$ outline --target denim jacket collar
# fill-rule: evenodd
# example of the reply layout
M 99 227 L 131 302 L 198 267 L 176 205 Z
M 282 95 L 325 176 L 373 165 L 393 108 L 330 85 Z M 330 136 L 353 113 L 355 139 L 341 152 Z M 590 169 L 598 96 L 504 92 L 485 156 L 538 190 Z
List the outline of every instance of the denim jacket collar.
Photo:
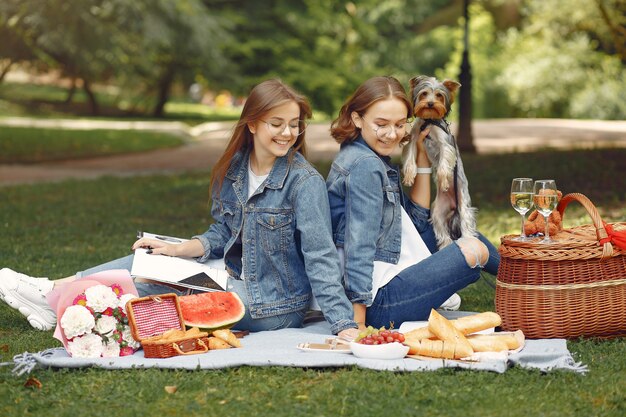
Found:
M 354 141 L 354 143 L 360 146 L 364 146 L 377 156 L 385 163 L 388 172 L 390 170 L 395 170 L 395 169 L 391 162 L 391 157 L 387 156 L 383 156 L 374 151 L 367 143 L 362 136 L 363 135 L 358 134 L 360 135 Z
M 360 133 L 359 136 L 353 142 L 355 145 L 364 147 L 369 150 L 378 157 L 384 163 L 388 176 L 395 181 L 398 185 L 399 189 L 403 189 L 400 183 L 399 167 L 391 162 L 391 156 L 383 156 L 374 151 L 367 143 L 364 139 Z M 403 207 L 406 200 L 404 193 L 400 193 L 400 196 Z
M 233 160 L 227 172 L 226 177 L 232 180 L 234 189 L 240 202 L 245 203 L 247 200 L 248 162 L 250 157 L 251 148 L 237 152 L 234 156 Z M 257 192 L 261 192 L 264 188 L 279 189 L 283 188 L 290 166 L 289 159 L 295 151 L 291 148 L 285 156 L 277 158 L 267 178 Z

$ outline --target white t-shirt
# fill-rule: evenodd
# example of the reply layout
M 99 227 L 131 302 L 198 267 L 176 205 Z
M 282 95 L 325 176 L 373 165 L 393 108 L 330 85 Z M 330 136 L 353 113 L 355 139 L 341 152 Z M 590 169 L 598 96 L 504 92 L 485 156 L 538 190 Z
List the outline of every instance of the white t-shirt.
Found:
M 259 187 L 265 180 L 269 174 L 258 176 L 252 171 L 250 164 L 248 161 L 248 200 L 252 195 Z
M 388 283 L 400 272 L 408 267 L 416 264 L 431 255 L 431 253 L 422 239 L 418 231 L 403 207 L 401 207 L 401 246 L 399 259 L 397 264 L 395 264 L 379 261 L 374 261 L 372 277 L 372 300 L 376 297 L 378 290 Z M 343 248 L 338 248 L 338 252 L 343 273 L 345 262 L 345 256 Z
M 249 161 L 248 164 L 248 200 L 259 187 L 265 181 L 269 174 L 259 176 L 255 174 L 252 170 Z M 240 277 L 241 280 L 244 280 L 243 259 L 242 255 L 242 271 Z

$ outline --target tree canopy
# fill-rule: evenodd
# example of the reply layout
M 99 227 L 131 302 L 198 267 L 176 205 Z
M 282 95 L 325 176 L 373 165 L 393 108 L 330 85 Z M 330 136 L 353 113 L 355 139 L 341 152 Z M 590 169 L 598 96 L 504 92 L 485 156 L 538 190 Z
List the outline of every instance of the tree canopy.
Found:
M 321 0 L 83 0 L 4 0 L 0 5 L 0 79 L 17 64 L 34 71 L 56 70 L 83 87 L 91 99 L 93 112 L 99 111 L 93 86 L 110 86 L 118 88 L 120 102 L 131 96 L 141 96 L 151 113 L 160 117 L 174 87 L 198 83 L 214 91 L 228 90 L 237 95 L 245 95 L 254 84 L 269 77 L 279 77 L 308 95 L 316 110 L 332 115 L 358 84 L 372 75 L 392 74 L 406 84 L 410 77 L 424 73 L 458 80 L 462 49 L 462 0 L 371 0 L 349 1 Z M 474 0 L 470 9 L 470 53 L 475 117 L 556 117 L 623 118 L 626 113 L 626 72 L 626 1 L 617 0 Z

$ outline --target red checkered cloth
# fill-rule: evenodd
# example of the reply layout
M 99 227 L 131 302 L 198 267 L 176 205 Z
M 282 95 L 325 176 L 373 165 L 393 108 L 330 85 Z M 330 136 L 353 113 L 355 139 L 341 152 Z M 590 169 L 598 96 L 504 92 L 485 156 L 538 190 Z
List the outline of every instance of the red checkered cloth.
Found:
M 155 299 L 146 300 L 133 305 L 133 310 L 137 332 L 140 338 L 144 339 L 152 336 L 159 335 L 170 329 L 175 329 L 182 330 L 182 325 L 176 307 L 175 299 L 169 298 L 163 298 L 158 301 Z

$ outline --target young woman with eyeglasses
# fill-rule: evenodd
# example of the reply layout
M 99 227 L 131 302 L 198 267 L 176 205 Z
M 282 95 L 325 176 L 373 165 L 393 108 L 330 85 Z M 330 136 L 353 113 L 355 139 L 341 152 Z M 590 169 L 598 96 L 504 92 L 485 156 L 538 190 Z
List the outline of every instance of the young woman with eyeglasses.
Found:
M 222 258 L 229 273 L 228 290 L 237 292 L 246 305 L 246 316 L 235 328 L 256 331 L 300 327 L 314 295 L 334 333 L 351 340 L 357 335 L 352 307 L 342 287 L 338 257 L 332 239 L 327 195 L 323 178 L 304 158 L 306 121 L 311 115 L 310 106 L 304 97 L 279 80 L 267 80 L 253 88 L 243 108 L 242 113 L 224 153 L 213 169 L 211 180 L 212 216 L 215 221 L 206 232 L 180 244 L 170 244 L 161 240 L 141 238 L 134 243 L 133 248 L 151 247 L 154 255 L 194 257 L 201 263 Z M 54 314 L 41 298 L 52 287 L 46 279 L 32 278 L 5 268 L 0 273 L 0 294 L 24 301 L 22 310 L 32 323 L 45 323 L 38 328 L 53 327 Z M 82 276 L 109 269 L 131 269 L 132 255 L 76 274 Z M 136 286 L 141 295 L 172 292 L 167 286 L 137 282 Z M 19 289 L 31 291 L 27 294 L 19 294 Z
M 478 238 L 463 238 L 438 251 L 434 234 L 429 218 L 431 180 L 428 171 L 430 165 L 423 143 L 429 132 L 428 128 L 420 134 L 417 163 L 422 169 L 406 196 L 401 187 L 399 169 L 391 163 L 390 156 L 397 146 L 408 141 L 413 107 L 402 86 L 394 77 L 374 77 L 364 82 L 345 103 L 331 126 L 331 134 L 341 145 L 340 151 L 334 160 L 327 181 L 334 240 L 340 255 L 346 292 L 353 305 L 355 321 L 362 327 L 366 325 L 377 327 L 393 324 L 396 328 L 405 321 L 425 320 L 432 308 L 438 308 L 458 291 L 478 279 L 482 268 L 495 275 L 499 262 L 499 256 L 495 247 L 482 236 Z

